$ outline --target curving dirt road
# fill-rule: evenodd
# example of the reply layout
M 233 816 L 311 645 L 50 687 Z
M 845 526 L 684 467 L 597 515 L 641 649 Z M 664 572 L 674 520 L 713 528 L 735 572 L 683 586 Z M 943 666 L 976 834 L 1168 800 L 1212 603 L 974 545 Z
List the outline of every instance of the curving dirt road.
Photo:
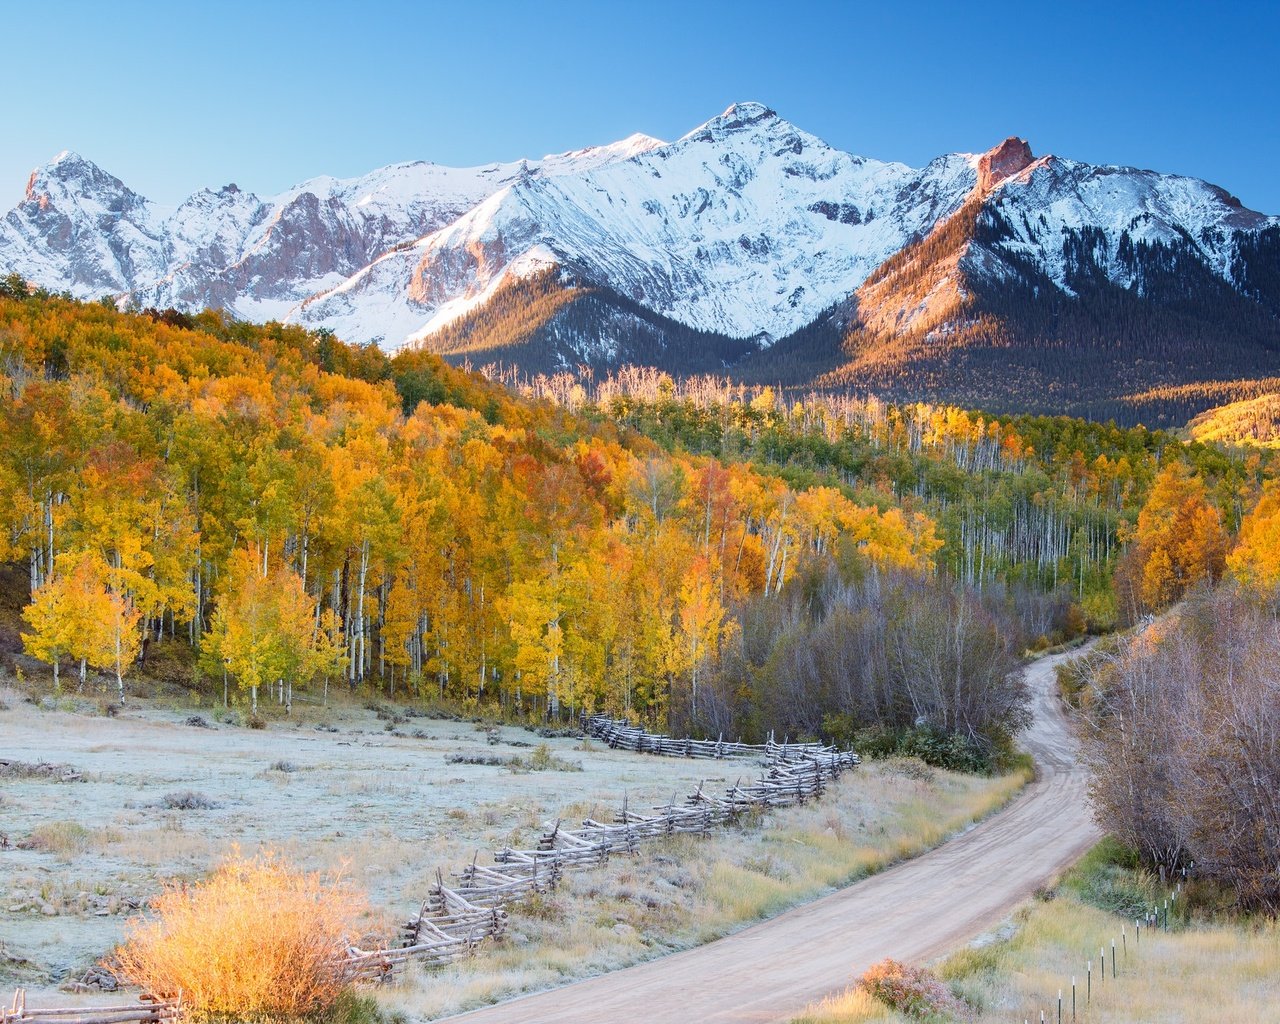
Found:
M 887 956 L 918 963 L 939 956 L 996 924 L 1016 905 L 1084 852 L 1099 837 L 1086 808 L 1084 771 L 1075 763 L 1074 748 L 1054 695 L 1053 668 L 1065 655 L 1036 661 L 1027 671 L 1034 697 L 1034 722 L 1021 738 L 1040 766 L 1040 778 L 1006 809 L 932 851 L 823 898 L 709 944 L 615 972 L 450 1018 L 456 1024 L 571 1024 L 642 1019 L 648 1024 L 785 1021 L 815 1000 L 842 989 L 871 964 Z

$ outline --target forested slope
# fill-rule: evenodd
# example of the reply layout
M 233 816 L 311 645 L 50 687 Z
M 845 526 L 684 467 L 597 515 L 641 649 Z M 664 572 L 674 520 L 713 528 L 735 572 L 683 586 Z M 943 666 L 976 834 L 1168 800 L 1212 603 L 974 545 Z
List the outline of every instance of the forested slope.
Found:
M 1024 710 L 1016 669 L 1022 650 L 1134 619 L 1226 574 L 1227 559 L 1265 580 L 1272 453 L 1181 442 L 1175 435 L 1060 418 L 992 417 L 951 407 L 810 395 L 801 400 L 704 377 L 680 382 L 648 369 L 599 380 L 565 374 L 501 383 L 450 367 L 433 354 L 350 347 L 328 333 L 156 310 L 133 316 L 7 284 L 0 300 L 0 525 L 10 602 L 26 610 L 0 637 L 8 657 L 32 657 L 83 682 L 93 668 L 121 688 L 150 650 L 184 651 L 190 686 L 255 695 L 276 682 L 373 688 L 514 716 L 565 717 L 583 709 L 629 714 L 657 726 L 756 735 L 771 728 L 913 747 L 944 763 L 981 766 L 1001 752 Z M 961 679 L 959 691 L 924 684 L 940 677 Z
M 729 608 L 753 595 L 776 594 L 810 560 L 827 560 L 833 531 L 856 542 L 866 563 L 920 574 L 929 571 L 939 541 L 927 516 L 861 504 L 837 492 L 805 493 L 747 467 L 702 456 L 668 455 L 638 434 L 601 423 L 590 426 L 548 403 L 528 402 L 418 352 L 392 362 L 372 348 L 352 349 L 326 333 L 230 322 L 217 313 L 132 315 L 46 296 L 12 297 L 0 299 L 0 425 L 7 439 L 0 465 L 0 558 L 24 564 L 31 598 L 27 650 L 46 660 L 127 675 L 144 642 L 179 637 L 199 649 L 205 673 L 216 680 L 225 672 L 247 692 L 280 679 L 344 678 L 523 712 L 553 716 L 586 707 L 633 712 L 663 723 L 670 703 L 692 687 L 735 629 Z

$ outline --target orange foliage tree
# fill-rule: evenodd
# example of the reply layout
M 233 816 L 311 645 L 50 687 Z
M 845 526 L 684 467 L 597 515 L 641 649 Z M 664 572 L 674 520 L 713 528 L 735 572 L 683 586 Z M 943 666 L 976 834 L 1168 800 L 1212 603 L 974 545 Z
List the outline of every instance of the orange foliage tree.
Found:
M 1121 587 L 1132 606 L 1161 610 L 1180 599 L 1189 589 L 1202 582 L 1212 582 L 1220 577 L 1224 568 L 1228 538 L 1218 510 L 1210 501 L 1205 483 L 1181 463 L 1172 463 L 1157 475 L 1147 501 L 1139 513 L 1132 538 L 1132 546 L 1121 569 Z

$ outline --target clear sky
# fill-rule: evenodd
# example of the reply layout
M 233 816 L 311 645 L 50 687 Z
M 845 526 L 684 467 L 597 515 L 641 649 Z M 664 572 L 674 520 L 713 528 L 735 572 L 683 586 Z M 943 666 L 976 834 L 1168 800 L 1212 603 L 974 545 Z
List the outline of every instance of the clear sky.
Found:
M 1035 152 L 1191 174 L 1224 186 L 1257 210 L 1280 212 L 1280 2 L 1179 3 L 907 2 L 633 0 L 626 3 L 347 0 L 343 2 L 74 2 L 1 0 L 0 209 L 19 201 L 29 171 L 65 148 L 74 149 L 159 203 L 174 203 L 196 188 L 229 183 L 267 194 L 316 174 L 355 175 L 396 160 L 426 159 L 457 166 L 539 155 L 618 139 L 635 131 L 674 139 L 738 100 L 760 100 L 803 128 L 850 152 L 919 165 L 942 152 L 983 150 L 1012 134 L 1026 136 Z

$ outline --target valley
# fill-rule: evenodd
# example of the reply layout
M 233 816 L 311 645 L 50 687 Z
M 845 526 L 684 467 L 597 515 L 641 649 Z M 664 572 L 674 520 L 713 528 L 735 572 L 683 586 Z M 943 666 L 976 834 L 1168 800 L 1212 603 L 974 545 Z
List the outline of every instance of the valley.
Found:
M 1012 1020 L 1072 1020 L 1235 1024 L 1271 1018 L 1280 899 L 1280 219 L 1274 184 L 1274 17 L 1204 8 L 1193 22 L 1111 4 L 1105 12 L 738 3 L 660 8 L 409 4 L 56 11 L 2 17 L 11 35 L 0 251 L 0 979 L 0 1024 L 384 1024 L 625 1021 L 826 1024 L 992 1024 Z

